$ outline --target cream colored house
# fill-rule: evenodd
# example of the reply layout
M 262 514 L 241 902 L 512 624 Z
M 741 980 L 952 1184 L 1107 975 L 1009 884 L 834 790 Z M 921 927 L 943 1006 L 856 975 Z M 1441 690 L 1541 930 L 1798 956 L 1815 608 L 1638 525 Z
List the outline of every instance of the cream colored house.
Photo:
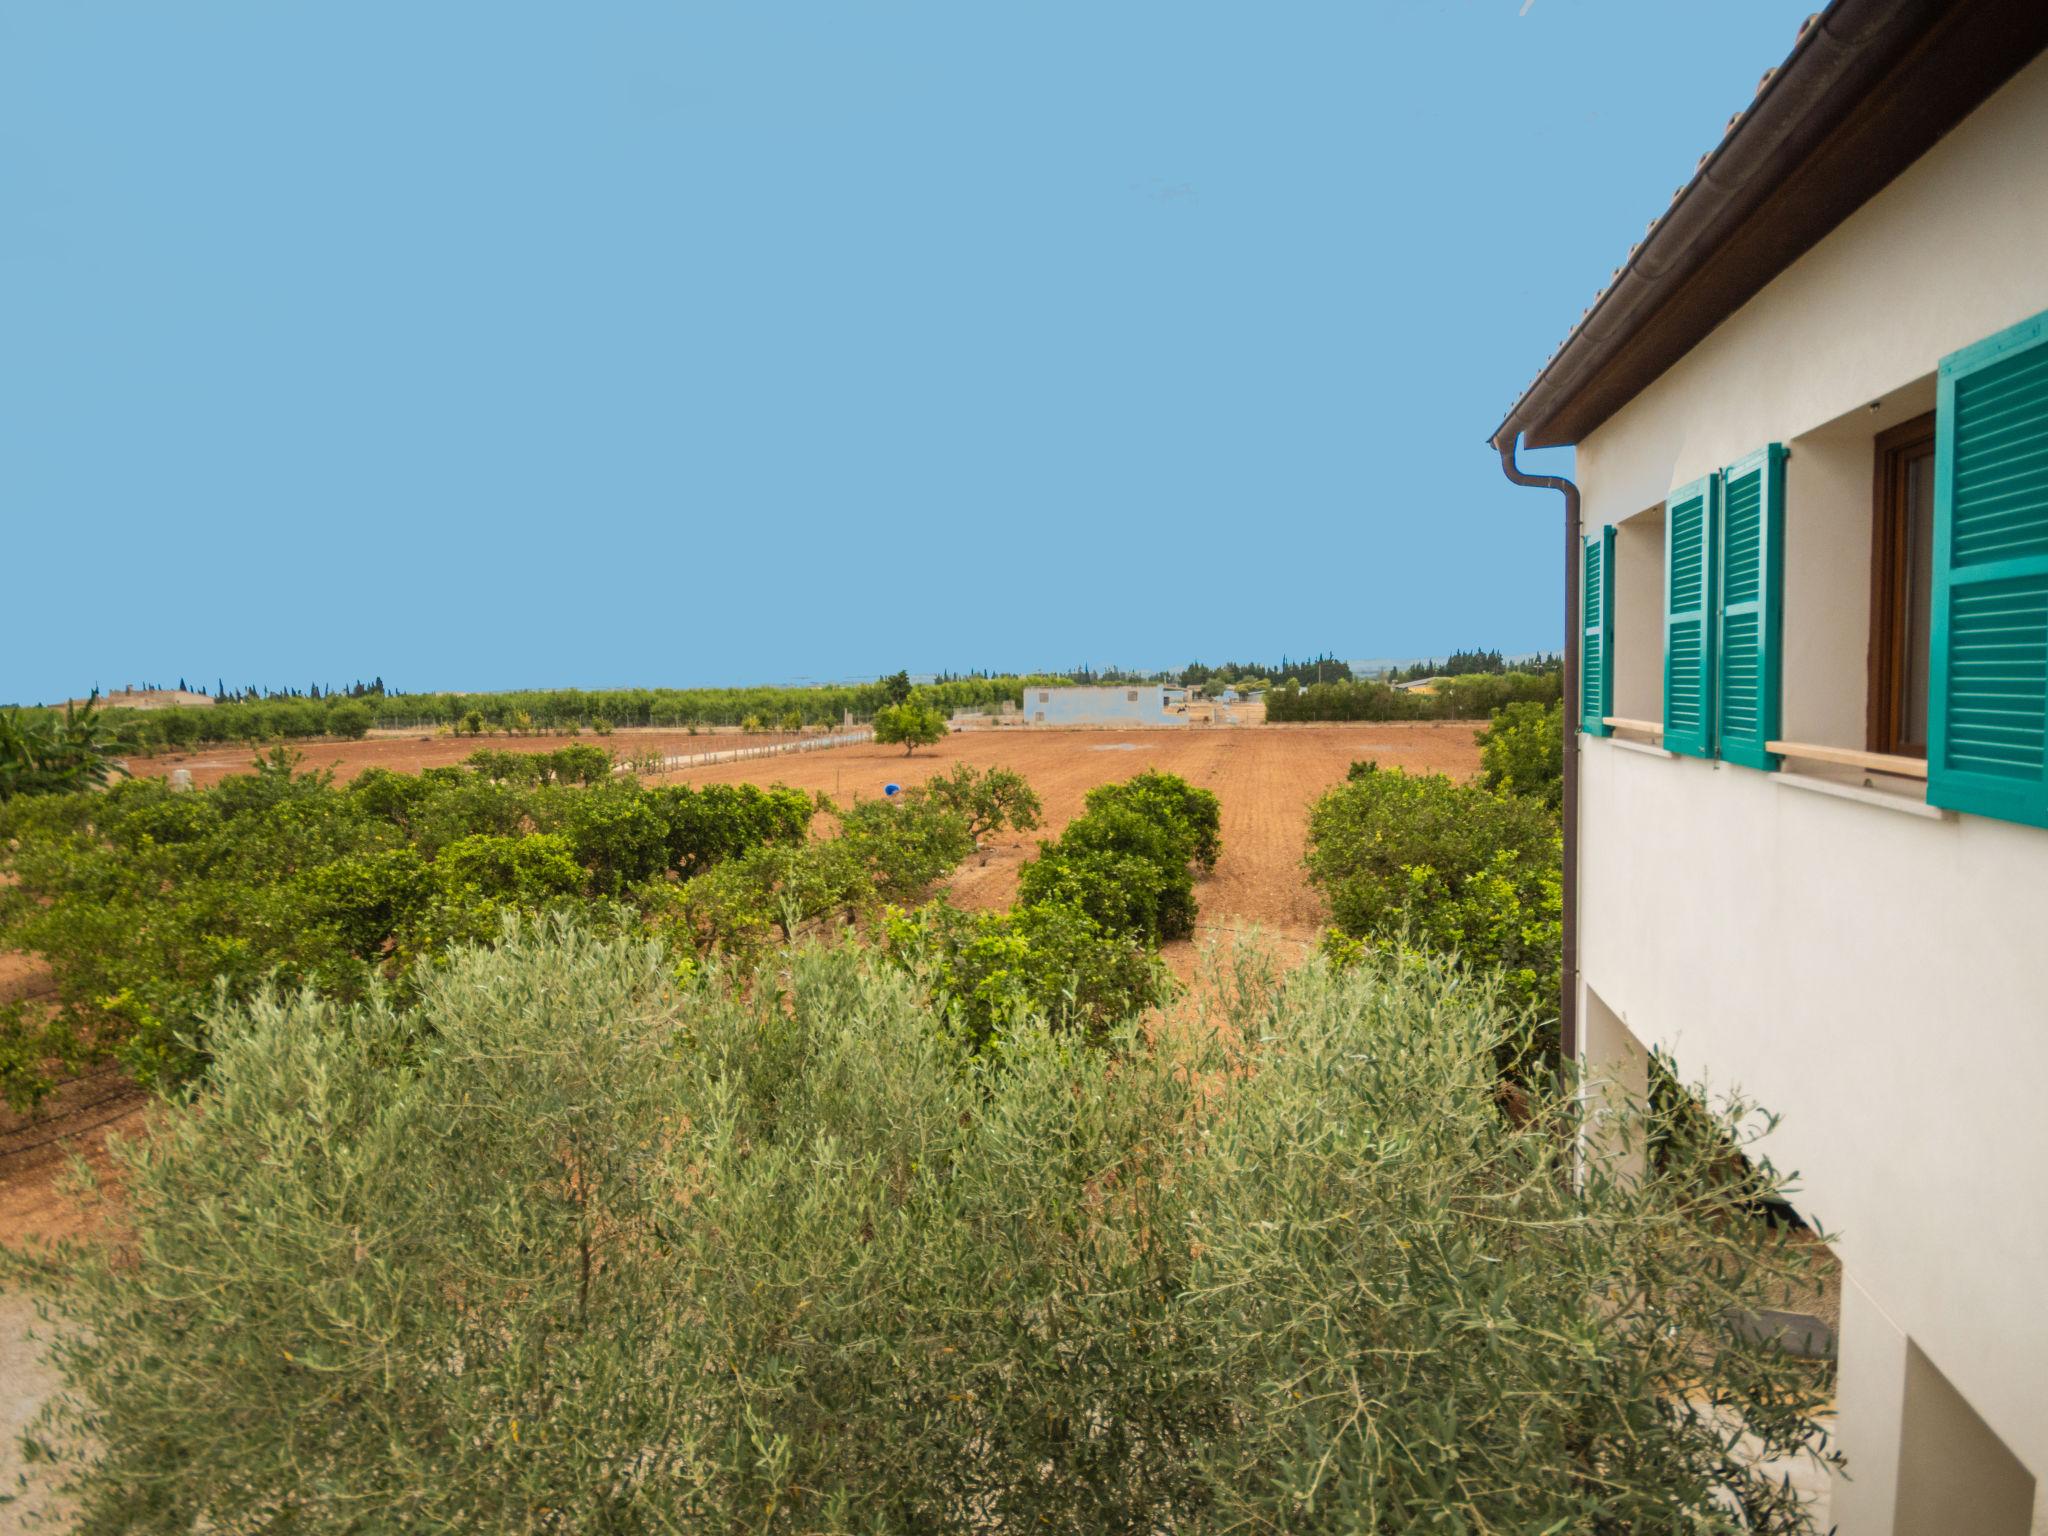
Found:
M 2045 0 L 1837 0 L 1809 24 L 1493 436 L 1511 478 L 1564 491 L 1568 560 L 1566 1029 L 1592 1082 L 1640 1088 L 1646 1051 L 1666 1052 L 1683 1075 L 1741 1089 L 1783 1117 L 1764 1150 L 1799 1177 L 1799 1210 L 1834 1235 L 1842 1270 L 1838 1443 L 1851 1462 L 1831 1501 L 1842 1536 L 2012 1536 L 2048 1531 L 2048 56 Z M 1574 445 L 1574 479 L 1522 475 L 1516 446 Z

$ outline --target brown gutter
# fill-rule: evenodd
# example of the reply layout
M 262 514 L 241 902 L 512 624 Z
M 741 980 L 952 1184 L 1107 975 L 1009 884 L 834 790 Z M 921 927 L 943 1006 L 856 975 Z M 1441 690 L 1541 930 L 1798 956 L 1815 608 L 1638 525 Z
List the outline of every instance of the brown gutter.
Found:
M 1835 0 L 1802 28 L 1788 58 L 1760 82 L 1751 104 L 1732 118 L 1721 142 L 1706 156 L 1496 430 L 1533 448 L 1579 443 L 1890 182 L 2048 46 L 2048 4 L 2041 0 Z
M 1578 969 L 1577 923 L 1579 760 L 1579 674 L 1581 629 L 1579 577 L 1580 529 L 1580 492 L 1573 481 L 1559 476 L 1528 474 L 1516 464 L 1516 439 L 1511 433 L 1496 440 L 1504 475 L 1517 485 L 1556 490 L 1563 495 L 1566 592 L 1562 682 L 1563 743 L 1561 977 L 1559 1020 L 1561 1052 L 1568 1066 L 1577 1053 L 1576 1000 Z

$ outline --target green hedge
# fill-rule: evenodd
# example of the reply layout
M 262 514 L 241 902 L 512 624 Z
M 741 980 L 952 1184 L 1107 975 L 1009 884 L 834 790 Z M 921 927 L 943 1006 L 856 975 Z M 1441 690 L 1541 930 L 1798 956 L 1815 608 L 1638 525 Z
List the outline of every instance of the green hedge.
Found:
M 1561 673 L 1506 673 L 1448 677 L 1437 681 L 1434 694 L 1405 692 L 1380 681 L 1357 681 L 1310 685 L 1299 691 L 1273 688 L 1266 693 L 1266 719 L 1276 723 L 1378 720 L 1486 719 L 1510 703 L 1556 701 L 1561 695 Z
M 1730 1325 L 1737 1311 L 1776 1304 L 1808 1248 L 1745 1216 L 1717 1138 L 1674 1125 L 1658 1173 L 1638 1186 L 1572 1179 L 1563 1094 L 1512 1120 L 1496 1096 L 1497 1014 L 1465 977 L 1305 969 L 1286 986 L 1243 984 L 1180 1053 L 1153 1049 L 1128 1030 L 1103 1054 L 1028 1022 L 978 1054 L 857 949 L 793 951 L 741 991 L 683 982 L 661 946 L 532 929 L 432 973 L 415 1010 L 262 997 L 217 1019 L 215 1068 L 190 1109 L 166 1109 L 141 1142 L 115 1148 L 124 1238 L 19 1267 L 50 1295 L 65 1391 L 36 1440 L 66 1462 L 84 1530 L 507 1531 L 839 1533 L 1515 1531 L 1800 1531 L 1794 1496 L 1754 1462 L 1820 1442 L 1827 1377 Z

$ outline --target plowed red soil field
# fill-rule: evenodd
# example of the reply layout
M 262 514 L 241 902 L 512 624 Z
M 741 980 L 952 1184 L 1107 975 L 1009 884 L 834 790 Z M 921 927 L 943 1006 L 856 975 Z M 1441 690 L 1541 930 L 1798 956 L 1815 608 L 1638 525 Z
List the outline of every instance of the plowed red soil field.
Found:
M 481 747 L 497 750 L 541 752 L 576 743 L 607 748 L 624 760 L 642 752 L 682 755 L 793 740 L 787 733 L 744 736 L 735 730 L 693 734 L 679 730 L 621 730 L 608 738 L 591 734 L 471 738 L 422 734 L 374 735 L 359 741 L 296 742 L 287 744 L 302 754 L 304 770 L 331 769 L 342 782 L 373 766 L 404 772 L 456 764 Z M 178 768 L 189 770 L 196 785 L 210 785 L 231 774 L 248 772 L 260 749 L 242 745 L 220 745 L 129 759 L 128 766 L 136 776 L 165 775 Z
M 1322 923 L 1321 899 L 1305 883 L 1302 859 L 1309 807 L 1322 792 L 1343 780 L 1350 762 L 1371 758 L 1384 766 L 1467 778 L 1479 768 L 1474 726 L 1468 721 L 1132 731 L 1016 729 L 961 732 L 907 757 L 901 748 L 866 743 L 782 758 L 688 768 L 667 776 L 682 783 L 779 782 L 844 798 L 879 796 L 889 781 L 911 786 L 957 762 L 1008 767 L 1025 776 L 1044 802 L 1045 824 L 1038 832 L 999 838 L 984 866 L 971 861 L 952 881 L 953 898 L 959 905 L 980 908 L 1006 907 L 1014 897 L 1018 867 L 1035 852 L 1037 838 L 1055 835 L 1079 813 L 1088 789 L 1151 769 L 1170 771 L 1216 793 L 1221 803 L 1223 852 L 1214 874 L 1197 888 L 1204 928 L 1215 930 L 1260 925 L 1277 936 L 1313 938 Z

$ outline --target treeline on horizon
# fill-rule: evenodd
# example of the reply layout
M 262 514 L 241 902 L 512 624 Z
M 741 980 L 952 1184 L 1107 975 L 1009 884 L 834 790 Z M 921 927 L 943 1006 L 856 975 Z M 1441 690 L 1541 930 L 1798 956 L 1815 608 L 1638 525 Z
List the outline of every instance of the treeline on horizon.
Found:
M 326 738 L 359 739 L 372 730 L 447 728 L 477 734 L 654 728 L 703 729 L 743 726 L 788 731 L 867 721 L 881 708 L 912 697 L 943 712 L 1020 705 L 1026 688 L 1150 681 L 1197 687 L 1220 683 L 1269 689 L 1268 718 L 1276 721 L 1484 717 L 1496 704 L 1479 707 L 1478 700 L 1556 697 L 1559 684 L 1524 683 L 1508 689 L 1440 688 L 1435 698 L 1401 694 L 1384 683 L 1356 678 L 1349 663 L 1326 656 L 1272 663 L 1191 663 L 1178 671 L 1143 673 L 1085 667 L 1035 674 L 947 673 L 914 685 L 905 671 L 860 684 L 703 688 L 553 689 L 406 693 L 389 690 L 381 676 L 345 687 L 268 688 L 215 686 L 212 706 L 102 707 L 98 719 L 111 748 L 135 753 L 203 745 Z M 1442 669 L 1508 678 L 1498 651 L 1455 652 Z M 1436 663 L 1396 675 L 1439 675 Z
M 1561 700 L 1561 670 L 1541 672 L 1510 671 L 1438 677 L 1429 693 L 1405 691 L 1385 681 L 1365 680 L 1307 685 L 1297 690 L 1275 689 L 1266 694 L 1266 720 L 1271 723 L 1460 719 L 1481 720 L 1512 704 L 1531 702 L 1547 705 Z
M 100 716 L 103 733 L 116 750 L 138 752 L 195 745 L 334 737 L 357 740 L 373 729 L 447 728 L 473 734 L 645 728 L 696 729 L 749 725 L 765 729 L 792 730 L 838 725 L 850 714 L 859 722 L 911 695 L 943 711 L 988 708 L 1006 701 L 1020 703 L 1024 687 L 1066 683 L 1066 677 L 1046 675 L 959 679 L 914 686 L 903 673 L 866 683 L 819 687 L 754 687 L 694 689 L 516 690 L 487 693 L 332 693 L 261 697 L 232 696 L 210 706 L 177 706 L 153 709 L 107 708 Z

